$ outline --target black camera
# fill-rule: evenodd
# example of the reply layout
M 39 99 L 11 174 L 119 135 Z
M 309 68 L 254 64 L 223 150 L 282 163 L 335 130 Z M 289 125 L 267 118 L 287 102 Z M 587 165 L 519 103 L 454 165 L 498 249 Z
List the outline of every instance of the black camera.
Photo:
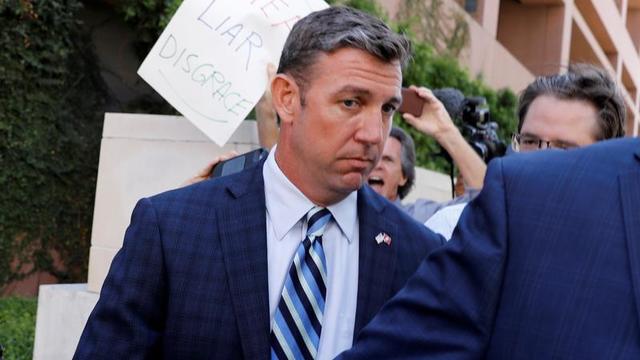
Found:
M 481 157 L 487 164 L 491 159 L 504 155 L 506 151 L 506 144 L 499 137 L 497 133 L 498 124 L 490 120 L 490 113 L 486 103 L 486 99 L 482 97 L 466 97 L 458 90 L 453 88 L 433 89 L 433 95 L 442 102 L 450 116 L 465 138 L 471 146 Z
M 471 146 L 482 158 L 487 163 L 494 158 L 502 156 L 506 153 L 506 143 L 500 139 L 497 132 L 498 128 L 498 124 L 490 120 L 490 113 L 487 107 L 485 98 L 481 97 L 469 97 L 464 99 L 460 127 L 463 135 Z

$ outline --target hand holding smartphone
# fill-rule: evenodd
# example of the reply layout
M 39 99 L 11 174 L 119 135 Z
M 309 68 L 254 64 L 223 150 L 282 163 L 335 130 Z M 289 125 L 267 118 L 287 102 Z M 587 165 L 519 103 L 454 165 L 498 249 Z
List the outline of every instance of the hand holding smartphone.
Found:
M 259 162 L 268 155 L 268 151 L 262 148 L 257 149 L 218 163 L 214 168 L 210 176 L 211 178 L 223 176 L 235 173 L 247 168 Z
M 420 97 L 417 92 L 411 89 L 403 87 L 401 90 L 403 99 L 401 104 L 397 111 L 402 114 L 407 113 L 411 114 L 416 117 L 421 117 L 423 108 L 425 100 Z

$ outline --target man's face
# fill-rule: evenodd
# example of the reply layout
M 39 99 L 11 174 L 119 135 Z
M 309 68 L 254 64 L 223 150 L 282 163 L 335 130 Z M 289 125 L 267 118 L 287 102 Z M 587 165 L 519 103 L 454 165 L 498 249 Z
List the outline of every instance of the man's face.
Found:
M 398 196 L 398 188 L 406 183 L 407 179 L 403 174 L 402 170 L 401 155 L 402 150 L 400 141 L 393 137 L 389 137 L 385 144 L 381 159 L 369 176 L 368 181 L 369 185 L 378 193 L 391 201 L 395 201 Z
M 531 104 L 525 116 L 522 128 L 520 132 L 521 138 L 534 139 L 551 142 L 552 146 L 566 148 L 578 147 L 589 145 L 597 141 L 598 126 L 597 122 L 598 116 L 596 108 L 589 102 L 582 100 L 574 100 L 560 99 L 547 95 L 543 95 L 536 98 Z M 537 143 L 535 148 L 529 148 L 523 144 L 521 139 L 521 151 L 537 150 Z
M 319 54 L 315 63 L 309 70 L 308 80 L 304 88 L 304 104 L 293 106 L 291 113 L 282 118 L 281 143 L 287 146 L 278 162 L 292 182 L 314 202 L 324 205 L 339 201 L 351 192 L 360 188 L 379 159 L 389 132 L 393 113 L 401 101 L 401 69 L 398 62 L 386 63 L 363 51 L 351 48 L 343 48 L 327 54 Z

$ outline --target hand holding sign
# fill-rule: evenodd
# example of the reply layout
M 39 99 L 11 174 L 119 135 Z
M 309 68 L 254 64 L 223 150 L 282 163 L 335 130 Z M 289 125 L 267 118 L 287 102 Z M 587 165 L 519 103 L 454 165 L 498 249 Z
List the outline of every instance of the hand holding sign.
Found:
M 254 106 L 263 93 L 267 80 L 264 71 L 267 63 L 277 63 L 288 33 L 295 22 L 309 13 L 329 6 L 321 0 L 185 0 L 176 13 L 138 70 L 139 75 L 198 128 L 219 145 L 223 145 Z

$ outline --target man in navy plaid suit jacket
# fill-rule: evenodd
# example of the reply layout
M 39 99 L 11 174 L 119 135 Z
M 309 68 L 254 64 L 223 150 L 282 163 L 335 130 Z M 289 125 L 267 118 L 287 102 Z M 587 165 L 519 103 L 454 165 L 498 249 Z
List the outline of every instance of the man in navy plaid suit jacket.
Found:
M 451 241 L 428 256 L 407 284 L 361 332 L 352 349 L 341 355 L 343 359 L 640 359 L 640 140 L 636 138 L 605 141 L 587 148 L 567 151 L 545 151 L 507 157 L 490 163 L 483 190 L 464 212 Z
M 225 359 L 266 359 L 270 357 L 270 259 L 267 249 L 269 224 L 277 214 L 266 214 L 264 168 L 269 164 L 262 163 L 242 172 L 140 200 L 136 206 L 122 248 L 115 258 L 101 292 L 100 298 L 85 328 L 75 355 L 76 359 L 138 359 L 142 358 Z M 288 38 L 272 88 L 274 103 L 282 122 L 279 142 L 271 155 L 286 178 L 314 205 L 329 207 L 350 197 L 357 215 L 359 252 L 357 258 L 357 295 L 353 322 L 353 334 L 357 333 L 390 297 L 402 287 L 426 254 L 441 244 L 441 239 L 363 184 L 379 158 L 391 125 L 391 118 L 401 99 L 401 66 L 408 57 L 409 43 L 405 38 L 394 33 L 379 20 L 349 8 L 331 8 L 312 14 L 297 23 Z M 336 353 L 326 352 L 324 359 Z

